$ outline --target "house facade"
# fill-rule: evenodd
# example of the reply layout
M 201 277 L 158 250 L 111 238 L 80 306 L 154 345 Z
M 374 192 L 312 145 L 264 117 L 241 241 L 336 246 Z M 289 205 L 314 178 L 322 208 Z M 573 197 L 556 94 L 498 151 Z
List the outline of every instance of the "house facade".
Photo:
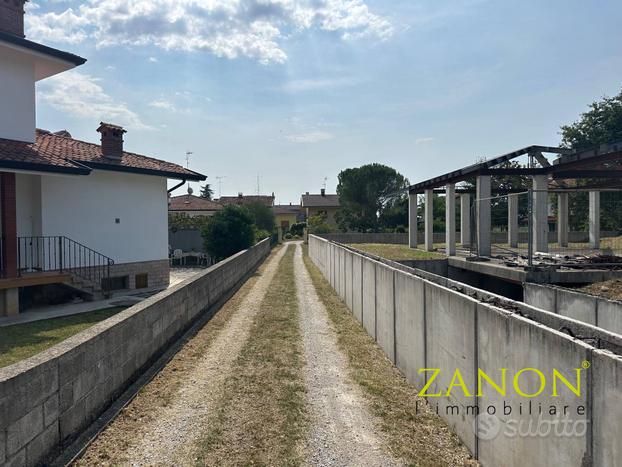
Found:
M 169 279 L 168 244 L 168 204 L 167 179 L 202 181 L 204 176 L 175 164 L 125 151 L 124 146 L 125 129 L 102 122 L 97 129 L 100 143 L 90 143 L 74 139 L 65 131 L 57 133 L 36 129 L 35 82 L 84 64 L 86 59 L 26 40 L 23 31 L 24 0 L 0 1 L 0 132 L 0 221 L 2 234 L 0 253 L 0 316 L 18 313 L 20 297 L 37 285 L 64 283 L 85 293 L 108 292 L 117 289 L 167 286 Z
M 288 231 L 293 224 L 304 221 L 304 214 L 301 205 L 290 205 L 276 205 L 273 207 L 273 211 L 275 218 L 276 225 L 284 231 Z
M 311 194 L 308 192 L 301 196 L 301 206 L 305 215 L 307 220 L 312 216 L 320 214 L 326 214 L 327 223 L 331 225 L 336 226 L 335 214 L 339 211 L 340 207 L 339 196 L 336 194 L 326 194 L 325 189 L 322 189 L 320 194 Z

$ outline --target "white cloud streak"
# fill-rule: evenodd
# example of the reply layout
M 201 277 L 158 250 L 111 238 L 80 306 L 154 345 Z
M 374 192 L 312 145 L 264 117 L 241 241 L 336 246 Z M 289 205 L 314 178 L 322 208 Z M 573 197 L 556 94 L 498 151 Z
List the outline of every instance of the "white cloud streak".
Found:
M 75 9 L 69 8 L 60 13 L 52 12 L 42 13 L 34 6 L 27 18 L 27 35 L 36 40 L 75 43 L 91 40 L 101 47 L 114 45 L 155 46 L 166 50 L 207 51 L 217 56 L 229 58 L 246 57 L 264 63 L 284 63 L 288 58 L 281 44 L 288 35 L 306 30 L 317 29 L 338 33 L 345 41 L 368 37 L 384 40 L 392 35 L 393 27 L 387 18 L 372 13 L 364 0 L 89 0 Z
M 131 129 L 146 130 L 152 128 L 143 122 L 137 114 L 129 109 L 125 103 L 116 101 L 113 97 L 106 93 L 101 84 L 100 80 L 89 75 L 74 71 L 70 71 L 45 80 L 39 86 L 38 98 L 58 110 L 78 118 L 86 118 L 96 121 L 107 121 L 124 126 Z

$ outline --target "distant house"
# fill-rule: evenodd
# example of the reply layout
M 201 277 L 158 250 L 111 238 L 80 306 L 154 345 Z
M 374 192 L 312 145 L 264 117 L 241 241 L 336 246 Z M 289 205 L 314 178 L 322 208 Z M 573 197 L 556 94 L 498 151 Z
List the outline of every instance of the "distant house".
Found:
M 66 131 L 55 133 L 35 129 L 35 82 L 84 64 L 85 59 L 24 39 L 24 0 L 13 0 L 0 4 L 0 204 L 1 243 L 0 254 L 0 316 L 19 313 L 19 302 L 25 287 L 63 283 L 86 294 L 128 288 L 163 287 L 169 284 L 167 179 L 202 181 L 207 177 L 175 164 L 125 151 L 124 146 L 125 129 L 118 126 L 102 122 L 97 129 L 101 143 L 95 144 L 75 139 Z
M 275 216 L 276 225 L 281 227 L 284 231 L 289 229 L 293 224 L 304 221 L 304 214 L 300 205 L 275 205 L 273 208 L 273 212 Z
M 224 208 L 219 202 L 188 194 L 186 195 L 177 196 L 169 198 L 169 213 L 183 214 L 190 217 L 201 216 L 211 216 Z
M 216 200 L 218 202 L 224 206 L 231 205 L 235 205 L 242 206 L 255 203 L 259 203 L 263 204 L 268 207 L 272 207 L 274 204 L 275 197 L 273 192 L 272 195 L 242 195 L 244 194 L 239 192 L 237 196 L 223 196 Z
M 336 226 L 335 215 L 340 208 L 339 196 L 335 194 L 326 194 L 324 189 L 322 189 L 320 194 L 311 194 L 308 192 L 301 196 L 301 206 L 308 220 L 310 217 L 321 213 L 325 213 L 327 217 L 327 223 Z

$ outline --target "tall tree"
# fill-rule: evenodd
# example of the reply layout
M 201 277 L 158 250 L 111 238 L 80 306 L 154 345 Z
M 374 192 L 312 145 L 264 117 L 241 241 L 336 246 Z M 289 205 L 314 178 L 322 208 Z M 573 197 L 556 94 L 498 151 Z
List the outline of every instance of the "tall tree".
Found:
M 392 168 L 378 163 L 374 163 L 355 168 L 350 168 L 341 172 L 338 177 L 339 183 L 337 189 L 341 206 L 340 210 L 336 217 L 340 227 L 345 230 L 365 231 L 370 230 L 378 230 L 382 225 L 383 215 L 400 202 L 406 196 L 406 190 L 409 184 L 408 180 Z
M 273 210 L 264 204 L 259 202 L 253 202 L 244 207 L 250 215 L 257 229 L 266 231 L 271 233 L 275 230 L 276 222 Z
M 213 198 L 214 192 L 209 183 L 201 187 L 200 197 L 206 199 L 210 200 Z
M 596 101 L 589 105 L 589 110 L 581 115 L 579 120 L 571 124 L 561 126 L 562 146 L 573 148 L 582 148 L 622 140 L 622 90 L 619 94 L 613 97 L 603 97 L 600 101 Z

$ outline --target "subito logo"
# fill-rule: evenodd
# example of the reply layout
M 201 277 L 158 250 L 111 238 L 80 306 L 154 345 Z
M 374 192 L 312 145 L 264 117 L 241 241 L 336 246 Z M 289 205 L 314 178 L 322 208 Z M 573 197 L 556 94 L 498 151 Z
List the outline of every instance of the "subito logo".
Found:
M 474 419 L 473 424 L 473 430 L 477 437 L 482 440 L 491 440 L 495 439 L 498 435 L 501 428 L 501 424 L 498 418 L 494 415 L 484 413 L 479 415 Z

